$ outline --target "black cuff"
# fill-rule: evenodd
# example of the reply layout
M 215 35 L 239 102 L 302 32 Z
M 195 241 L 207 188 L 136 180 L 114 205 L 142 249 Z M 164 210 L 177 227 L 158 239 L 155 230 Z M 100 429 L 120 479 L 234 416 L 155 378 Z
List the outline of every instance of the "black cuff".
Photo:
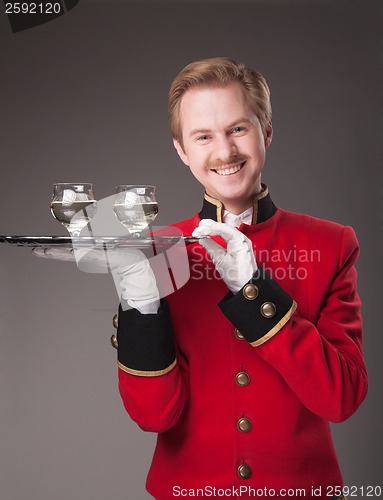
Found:
M 157 376 L 162 375 L 170 371 L 176 365 L 176 360 L 175 349 L 173 339 L 173 332 L 169 307 L 166 301 L 162 300 L 157 314 L 142 314 L 136 309 L 123 310 L 120 304 L 119 313 L 117 334 L 118 348 L 118 366 L 125 372 L 140 376 Z
M 218 305 L 225 315 L 241 333 L 251 345 L 256 346 L 261 345 L 273 336 L 285 325 L 295 312 L 297 306 L 295 302 L 263 268 L 258 268 L 252 279 L 235 295 L 230 292 L 226 295 Z

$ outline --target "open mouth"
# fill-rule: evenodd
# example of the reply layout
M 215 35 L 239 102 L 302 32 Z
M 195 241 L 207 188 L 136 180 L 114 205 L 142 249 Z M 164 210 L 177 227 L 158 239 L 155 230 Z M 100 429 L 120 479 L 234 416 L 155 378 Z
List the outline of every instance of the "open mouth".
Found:
M 234 174 L 241 170 L 245 163 L 244 161 L 243 163 L 236 165 L 227 168 L 213 169 L 213 171 L 222 176 L 225 176 Z

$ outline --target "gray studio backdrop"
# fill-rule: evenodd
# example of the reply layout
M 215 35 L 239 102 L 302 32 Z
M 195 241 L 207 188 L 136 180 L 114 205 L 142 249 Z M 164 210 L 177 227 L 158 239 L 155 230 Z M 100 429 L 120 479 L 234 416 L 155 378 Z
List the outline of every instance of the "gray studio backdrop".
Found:
M 229 55 L 256 67 L 268 78 L 272 91 L 275 133 L 263 178 L 269 185 L 274 200 L 278 206 L 354 226 L 360 241 L 359 284 L 365 321 L 365 352 L 370 374 L 370 394 L 360 410 L 346 422 L 332 427 L 346 484 L 361 487 L 382 485 L 381 453 L 382 445 L 382 336 L 380 332 L 382 235 L 382 184 L 378 174 L 382 76 L 381 67 L 383 14 L 380 2 L 366 1 L 259 2 L 223 1 L 81 1 L 73 10 L 52 22 L 12 35 L 6 15 L 0 15 L 0 169 L 0 234 L 66 235 L 66 231 L 50 216 L 49 201 L 54 181 L 92 181 L 97 199 L 111 195 L 119 183 L 156 183 L 160 208 L 159 225 L 192 215 L 200 208 L 202 190 L 174 152 L 167 126 L 166 103 L 170 80 L 185 65 L 196 58 Z M 0 300 L 1 322 L 0 377 L 0 498 L 6 500 L 104 500 L 109 498 L 146 499 L 145 480 L 156 436 L 143 433 L 124 412 L 117 389 L 116 353 L 109 343 L 118 300 L 110 276 L 80 273 L 74 265 L 36 259 L 28 249 L 4 246 L 0 244 Z

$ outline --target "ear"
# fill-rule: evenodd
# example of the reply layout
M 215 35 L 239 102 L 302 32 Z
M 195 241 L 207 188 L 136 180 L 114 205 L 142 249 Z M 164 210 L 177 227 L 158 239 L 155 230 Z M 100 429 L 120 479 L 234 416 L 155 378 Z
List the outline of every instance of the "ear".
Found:
M 187 156 L 183 148 L 179 142 L 175 139 L 173 139 L 173 144 L 179 156 L 183 162 L 186 166 L 189 166 L 189 164 Z
M 273 133 L 273 129 L 271 121 L 266 127 L 265 130 L 264 136 L 265 148 L 267 149 L 270 145 L 272 141 Z

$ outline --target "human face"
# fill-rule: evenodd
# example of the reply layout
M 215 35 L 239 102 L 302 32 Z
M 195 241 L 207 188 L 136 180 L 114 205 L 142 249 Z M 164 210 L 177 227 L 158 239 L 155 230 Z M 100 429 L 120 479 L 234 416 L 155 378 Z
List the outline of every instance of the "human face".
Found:
M 264 135 L 258 119 L 247 102 L 240 83 L 233 83 L 223 87 L 216 86 L 212 87 L 202 86 L 189 89 L 183 95 L 180 106 L 180 119 L 183 145 L 174 139 L 174 144 L 181 159 L 188 166 L 195 177 L 205 188 L 207 194 L 220 200 L 228 211 L 238 214 L 252 206 L 254 195 L 261 191 L 261 173 L 264 165 L 266 148 L 271 144 L 272 128 L 270 123 Z

